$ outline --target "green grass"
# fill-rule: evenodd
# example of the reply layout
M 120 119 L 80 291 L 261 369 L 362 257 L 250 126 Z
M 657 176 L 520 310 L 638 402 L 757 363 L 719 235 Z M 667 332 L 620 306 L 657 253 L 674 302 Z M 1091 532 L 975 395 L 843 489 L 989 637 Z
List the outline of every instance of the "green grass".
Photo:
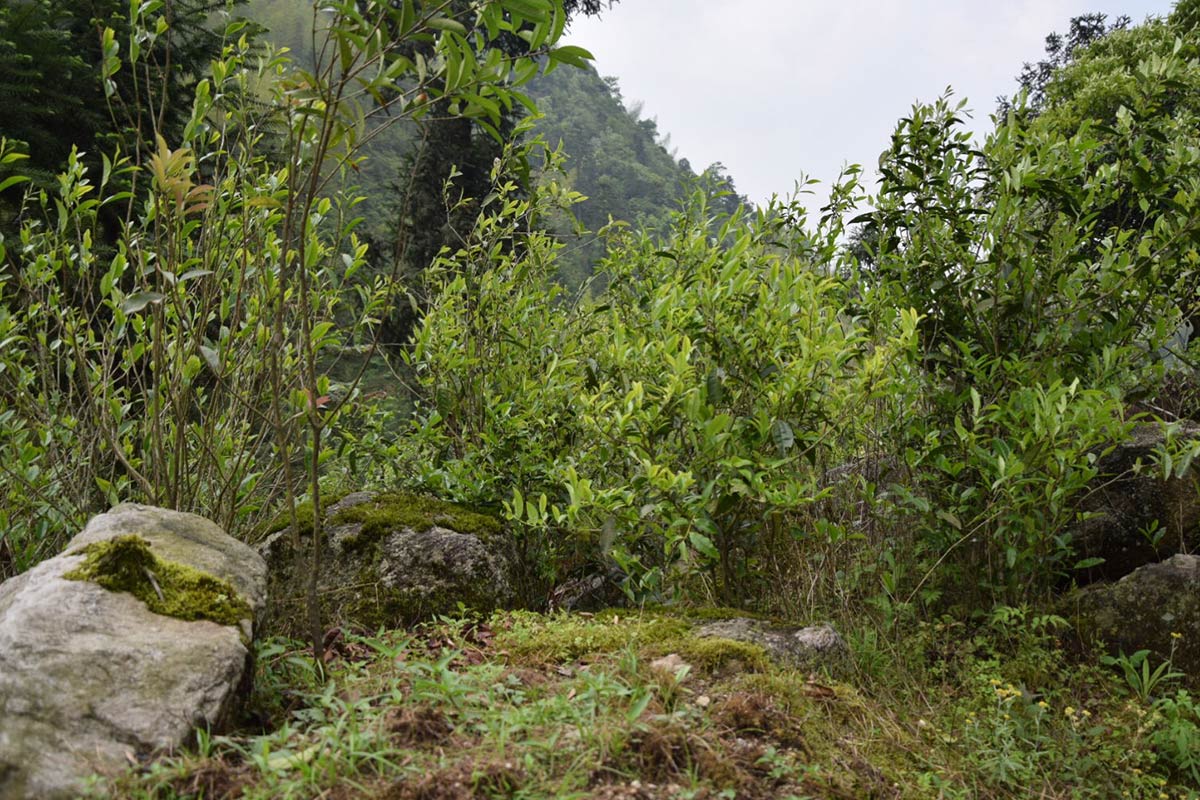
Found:
M 950 623 L 919 626 L 888 644 L 853 630 L 857 665 L 843 680 L 786 670 L 743 653 L 732 670 L 726 657 L 707 660 L 688 650 L 690 621 L 664 613 L 609 612 L 597 615 L 498 614 L 485 623 L 449 622 L 364 638 L 348 636 L 338 642 L 324 678 L 299 646 L 273 640 L 260 646 L 257 712 L 266 730 L 202 738 L 194 751 L 154 761 L 106 788 L 112 796 L 136 798 L 312 797 L 411 800 L 470 798 L 1122 798 L 1195 798 L 1194 785 L 1155 736 L 1169 723 L 1156 707 L 1134 697 L 1114 670 L 1070 663 L 1044 632 L 968 631 Z M 687 667 L 653 665 L 667 649 L 683 657 Z

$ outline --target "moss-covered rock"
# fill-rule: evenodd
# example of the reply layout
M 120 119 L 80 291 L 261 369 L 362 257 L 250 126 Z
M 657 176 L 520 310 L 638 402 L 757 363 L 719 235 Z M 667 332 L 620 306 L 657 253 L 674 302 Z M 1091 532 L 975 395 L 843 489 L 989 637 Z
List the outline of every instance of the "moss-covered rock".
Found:
M 181 747 L 200 726 L 217 731 L 231 719 L 248 686 L 254 618 L 264 602 L 266 567 L 253 550 L 223 533 L 214 523 L 194 515 L 137 505 L 123 505 L 93 519 L 64 552 L 0 586 L 0 798 L 74 798 L 82 796 L 86 775 L 127 768 L 129 756 Z
M 829 667 L 839 665 L 849 653 L 846 643 L 833 627 L 827 624 L 805 627 L 773 624 L 745 617 L 710 622 L 696 629 L 693 636 L 700 639 L 730 640 L 734 642 L 745 643 L 760 648 L 775 662 L 785 666 L 809 668 L 819 665 Z
M 1171 657 L 1173 666 L 1194 678 L 1200 678 L 1200 556 L 1176 555 L 1164 562 L 1143 567 L 1114 583 L 1090 585 L 1066 597 L 1062 610 L 1064 615 L 1073 620 L 1078 635 L 1085 644 L 1099 643 L 1114 654 L 1121 652 L 1130 655 L 1139 650 L 1151 650 L 1157 663 Z
M 349 495 L 329 506 L 325 514 L 325 533 L 317 589 L 324 616 L 329 622 L 365 630 L 403 626 L 436 615 L 457 613 L 460 607 L 485 613 L 514 604 L 517 598 L 517 565 L 512 544 L 498 518 L 457 504 L 403 492 L 375 493 L 362 492 Z M 312 531 L 312 516 L 310 507 L 298 532 L 286 527 L 269 535 L 258 547 L 270 566 L 270 606 L 266 625 L 273 634 L 298 635 L 305 631 L 304 614 Z M 296 558 L 295 541 L 301 542 L 301 559 Z
M 1079 560 L 1102 559 L 1101 563 L 1079 570 L 1072 577 L 1079 583 L 1120 579 L 1140 567 L 1158 562 L 1176 553 L 1193 552 L 1200 547 L 1200 463 L 1193 464 L 1182 476 L 1165 479 L 1153 469 L 1154 452 L 1164 443 L 1163 429 L 1157 425 L 1143 425 L 1134 429 L 1128 441 L 1122 443 L 1098 461 L 1098 476 L 1079 509 L 1088 516 L 1072 531 L 1072 544 Z M 1183 424 L 1177 435 L 1184 439 L 1200 439 L 1200 424 Z

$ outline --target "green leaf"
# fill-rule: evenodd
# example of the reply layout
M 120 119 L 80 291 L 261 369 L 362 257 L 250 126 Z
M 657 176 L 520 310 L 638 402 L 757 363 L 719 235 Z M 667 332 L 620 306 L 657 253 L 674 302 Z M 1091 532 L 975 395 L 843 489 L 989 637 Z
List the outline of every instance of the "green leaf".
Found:
M 1073 570 L 1079 570 L 1088 569 L 1105 563 L 1105 559 L 1100 557 L 1091 557 L 1079 561 L 1074 565 Z
M 551 61 L 565 63 L 578 68 L 586 68 L 589 61 L 594 61 L 594 56 L 587 50 L 581 47 L 568 45 L 549 51 L 548 56 Z
M 521 16 L 531 20 L 536 20 L 546 16 L 552 6 L 544 0 L 503 0 L 503 7 L 510 12 Z
M 634 703 L 629 709 L 627 713 L 627 720 L 634 723 L 642 714 L 648 706 L 655 693 L 647 690 L 643 687 Z
M 157 292 L 137 292 L 127 297 L 121 304 L 121 309 L 126 315 L 138 313 L 145 309 L 148 304 L 161 302 L 165 297 L 165 295 Z
M 688 538 L 692 548 L 706 557 L 714 560 L 719 558 L 719 554 L 711 539 L 698 531 L 691 531 Z
M 212 347 L 201 345 L 199 348 L 200 353 L 203 358 L 206 365 L 213 373 L 220 374 L 220 360 L 217 351 Z
M 795 445 L 795 437 L 794 432 L 789 423 L 783 420 L 776 420 L 771 427 L 771 437 L 777 449 L 783 455 Z
M 29 181 L 31 179 L 26 176 L 20 175 L 15 175 L 7 178 L 0 182 L 0 192 L 20 183 Z
M 427 26 L 435 30 L 446 31 L 464 35 L 467 33 L 466 27 L 458 21 L 448 17 L 435 17 L 427 20 Z
M 723 402 L 725 395 L 723 380 L 725 376 L 725 371 L 718 367 L 713 370 L 709 375 L 706 381 L 707 397 L 709 404 L 714 406 Z

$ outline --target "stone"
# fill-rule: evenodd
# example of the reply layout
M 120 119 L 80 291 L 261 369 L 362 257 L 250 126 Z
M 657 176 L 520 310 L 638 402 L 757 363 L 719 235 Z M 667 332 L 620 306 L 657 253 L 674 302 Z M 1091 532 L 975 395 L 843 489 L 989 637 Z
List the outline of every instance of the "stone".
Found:
M 649 665 L 650 672 L 674 679 L 680 680 L 686 677 L 691 670 L 691 666 L 678 653 L 672 653 L 665 656 L 652 660 Z
M 836 665 L 848 655 L 848 647 L 839 633 L 829 624 L 804 627 L 772 624 L 764 621 L 741 617 L 707 623 L 695 629 L 692 635 L 698 638 L 719 638 L 748 643 L 762 647 L 773 661 L 781 665 L 799 668 Z
M 1173 554 L 1193 551 L 1200 547 L 1200 460 L 1184 476 L 1165 480 L 1152 468 L 1152 453 L 1165 441 L 1159 425 L 1141 425 L 1134 429 L 1130 438 L 1099 460 L 1097 477 L 1079 509 L 1090 516 L 1072 530 L 1072 545 L 1078 560 L 1101 558 L 1104 563 L 1077 571 L 1072 577 L 1080 584 L 1117 579 L 1143 566 L 1157 562 Z M 1200 425 L 1185 422 L 1177 434 L 1184 439 L 1200 439 Z M 1151 469 L 1137 473 L 1133 467 L 1139 462 Z M 1146 535 L 1153 527 L 1160 533 L 1156 540 Z
M 1081 642 L 1085 644 L 1100 643 L 1114 655 L 1122 652 L 1129 656 L 1141 649 L 1152 651 L 1155 665 L 1170 658 L 1175 669 L 1194 677 L 1200 677 L 1200 556 L 1178 554 L 1162 562 L 1142 567 L 1116 582 L 1091 584 L 1065 597 L 1061 608 L 1062 614 L 1072 621 Z
M 432 498 L 400 492 L 388 493 L 358 492 L 331 504 L 325 514 L 326 527 L 317 590 L 323 618 L 330 624 L 371 632 L 408 625 L 438 615 L 457 614 L 460 607 L 484 613 L 512 606 L 521 594 L 522 580 L 512 541 L 497 518 Z M 265 627 L 273 634 L 306 636 L 306 587 L 312 523 L 300 531 L 304 561 L 298 569 L 294 546 L 294 532 L 286 525 L 268 535 L 258 547 L 268 564 L 270 599 Z
M 249 547 L 229 537 L 213 523 L 198 516 L 127 503 L 93 519 L 59 555 L 0 585 L 0 799 L 79 797 L 90 775 L 119 772 L 133 760 L 155 751 L 179 747 L 192 737 L 198 725 L 218 730 L 230 720 L 251 676 L 251 642 L 256 618 L 265 606 L 266 570 L 262 559 Z M 111 591 L 94 580 L 104 575 L 85 569 L 96 554 L 112 554 L 112 542 L 119 542 L 138 559 L 132 574 L 148 570 L 157 577 L 134 589 L 160 595 L 183 618 L 156 613 L 129 591 Z M 236 608 L 246 614 L 233 625 L 206 619 L 205 597 L 212 600 L 219 618 Z M 177 586 L 170 575 L 183 576 L 189 602 L 172 604 Z

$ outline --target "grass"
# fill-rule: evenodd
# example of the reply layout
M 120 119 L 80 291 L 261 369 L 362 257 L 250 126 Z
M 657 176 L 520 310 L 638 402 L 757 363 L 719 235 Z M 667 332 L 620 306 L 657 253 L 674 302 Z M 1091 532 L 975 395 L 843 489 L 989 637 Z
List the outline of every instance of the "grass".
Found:
M 104 788 L 113 796 L 136 798 L 378 798 L 382 800 L 458 800 L 468 798 L 1088 798 L 1196 798 L 1190 778 L 1155 741 L 1165 722 L 1154 706 L 1135 697 L 1113 669 L 1073 665 L 1057 651 L 1050 630 L 964 630 L 950 622 L 918 626 L 889 644 L 853 630 L 857 664 L 838 678 L 792 671 L 743 654 L 734 670 L 728 658 L 705 659 L 687 655 L 692 621 L 663 612 L 543 616 L 521 612 L 496 615 L 485 622 L 451 621 L 369 637 L 342 636 L 323 676 L 300 647 L 275 640 L 260 646 L 257 710 L 259 728 L 221 737 L 202 736 L 193 751 L 155 760 Z

